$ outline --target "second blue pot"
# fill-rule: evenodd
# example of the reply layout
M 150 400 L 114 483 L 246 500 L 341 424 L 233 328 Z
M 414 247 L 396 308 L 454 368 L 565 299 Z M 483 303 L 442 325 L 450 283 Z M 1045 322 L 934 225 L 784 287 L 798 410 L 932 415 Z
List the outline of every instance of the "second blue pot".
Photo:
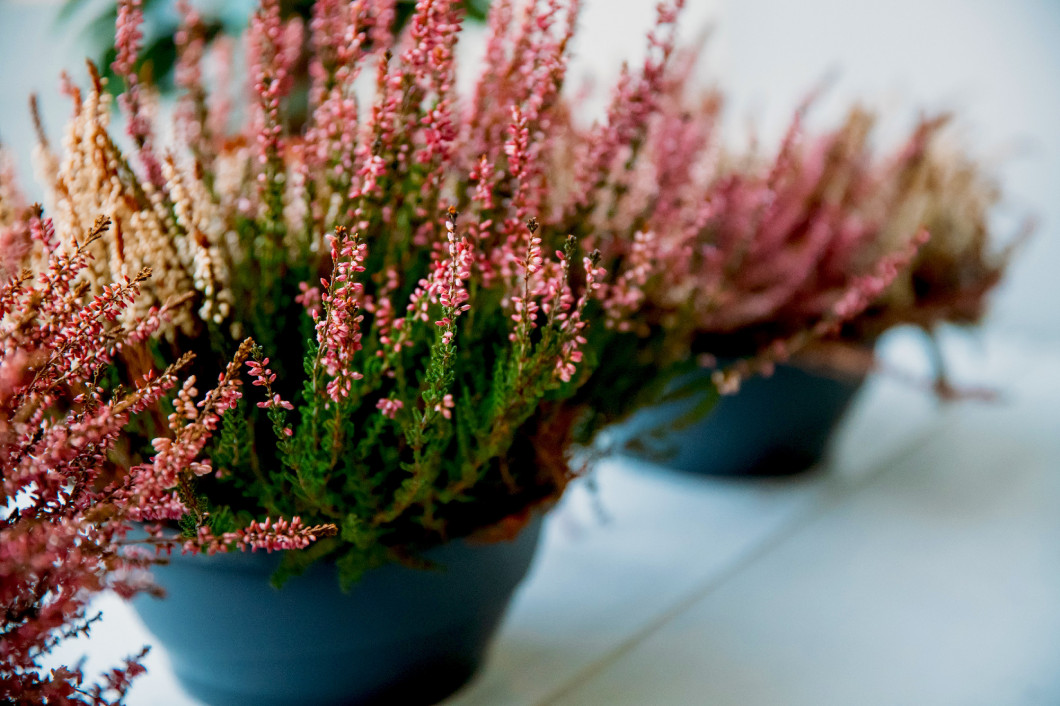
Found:
M 677 421 L 713 392 L 708 371 L 697 371 L 679 382 L 699 389 L 683 399 L 641 410 L 614 431 L 625 453 L 650 459 L 666 466 L 690 472 L 728 476 L 774 476 L 798 473 L 817 465 L 824 456 L 833 433 L 864 381 L 864 376 L 841 376 L 821 373 L 793 365 L 778 365 L 771 377 L 754 377 L 744 380 L 738 393 L 720 398 L 707 417 L 682 427 Z

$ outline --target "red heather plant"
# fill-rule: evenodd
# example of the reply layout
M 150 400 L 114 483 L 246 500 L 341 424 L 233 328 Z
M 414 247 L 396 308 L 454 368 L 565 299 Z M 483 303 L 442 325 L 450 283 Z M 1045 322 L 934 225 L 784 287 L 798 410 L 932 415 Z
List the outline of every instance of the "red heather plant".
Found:
M 116 360 L 135 355 L 169 316 L 165 307 L 128 327 L 116 324 L 151 273 L 148 269 L 100 289 L 95 295 L 82 276 L 90 263 L 88 252 L 109 228 L 109 220 L 100 217 L 81 238 L 67 238 L 65 247 L 38 209 L 23 221 L 13 216 L 24 206 L 6 173 L 0 175 L 0 241 L 4 242 L 0 294 L 0 611 L 0 699 L 6 703 L 105 704 L 121 702 L 146 650 L 89 684 L 80 665 L 44 670 L 40 660 L 61 641 L 87 632 L 99 616 L 89 616 L 88 603 L 94 594 L 109 588 L 126 598 L 151 586 L 143 569 L 155 560 L 155 552 L 132 547 L 127 536 L 136 521 L 180 518 L 190 511 L 182 502 L 191 479 L 210 465 L 195 459 L 223 413 L 241 396 L 236 373 L 251 346 L 242 346 L 233 367 L 201 402 L 193 402 L 193 378 L 185 382 L 169 424 L 173 437 L 154 440 L 158 452 L 152 460 L 129 471 L 115 462 L 125 427 L 158 404 L 179 382 L 177 371 L 188 363 L 186 357 L 156 376 L 149 368 L 127 386 L 112 386 Z M 302 548 L 329 528 L 305 528 L 297 518 L 293 522 L 257 523 L 210 542 L 208 549 Z M 159 548 L 174 544 L 147 527 Z M 185 546 L 198 551 L 205 542 L 193 538 Z
M 694 326 L 697 349 L 716 355 L 748 359 L 714 378 L 721 387 L 731 389 L 756 366 L 766 369 L 813 342 L 836 336 L 866 311 L 908 266 L 929 236 L 919 217 L 918 183 L 936 122 L 923 122 L 895 158 L 876 163 L 867 143 L 871 118 L 856 110 L 838 131 L 805 139 L 799 114 L 771 162 L 751 157 L 735 162 L 714 143 L 716 104 L 709 102 L 697 120 L 686 113 L 679 118 L 668 116 L 677 140 L 661 132 L 650 142 L 655 151 L 646 161 L 660 183 L 675 183 L 683 175 L 697 175 L 676 188 L 680 194 L 645 221 L 646 233 L 661 233 L 671 263 L 646 294 L 651 314 L 665 325 Z M 675 112 L 682 102 L 676 100 L 668 109 Z M 631 198 L 652 198 L 655 193 L 639 194 Z
M 869 145 L 873 116 L 854 109 L 839 129 L 819 135 L 805 135 L 800 109 L 774 158 L 732 154 L 722 144 L 718 119 L 721 96 L 692 90 L 687 76 L 695 57 L 673 62 L 659 81 L 646 117 L 637 115 L 637 133 L 622 169 L 612 170 L 596 190 L 575 189 L 595 208 L 571 226 L 602 234 L 603 263 L 625 257 L 627 294 L 610 300 L 638 314 L 629 322 L 645 333 L 657 327 L 694 336 L 694 350 L 742 360 L 714 376 L 722 390 L 734 391 L 741 377 L 823 344 L 841 343 L 869 350 L 881 332 L 894 325 L 914 324 L 930 331 L 940 322 L 973 323 L 982 315 L 986 294 L 999 280 L 1009 253 L 992 253 L 986 217 L 997 193 L 966 157 L 943 150 L 943 118 L 923 120 L 893 155 L 878 158 Z
M 207 50 L 200 17 L 188 9 L 178 37 L 180 98 L 173 146 L 164 147 L 154 128 L 152 89 L 132 71 L 139 48 L 140 11 L 133 1 L 120 5 L 116 70 L 126 85 L 119 99 L 132 148 L 128 158 L 109 133 L 109 98 L 95 69 L 86 93 L 67 85 L 76 109 L 58 157 L 42 137 L 42 166 L 58 220 L 74 229 L 93 213 L 104 212 L 116 221 L 114 232 L 92 245 L 96 286 L 144 265 L 155 271 L 137 306 L 158 306 L 192 287 L 195 301 L 171 315 L 167 340 L 197 353 L 195 372 L 215 376 L 247 334 L 262 345 L 252 353 L 252 372 L 268 400 L 223 417 L 219 435 L 204 449 L 213 465 L 183 497 L 185 531 L 207 541 L 263 515 L 304 516 L 339 525 L 341 536 L 322 540 L 305 553 L 288 553 L 277 580 L 324 555 L 337 561 L 345 584 L 365 569 L 515 517 L 558 496 L 572 475 L 565 455 L 578 414 L 563 406 L 593 369 L 584 363 L 590 331 L 598 329 L 589 358 L 598 360 L 609 330 L 625 328 L 628 293 L 612 282 L 638 278 L 616 260 L 610 271 L 555 222 L 553 210 L 575 212 L 584 205 L 552 203 L 548 159 L 559 147 L 570 112 L 561 95 L 578 2 L 496 3 L 484 72 L 470 97 L 456 91 L 454 55 L 461 27 L 459 2 L 421 0 L 403 36 L 394 36 L 395 3 L 317 1 L 310 21 L 283 20 L 276 1 L 263 2 L 244 37 L 251 86 L 244 126 L 231 133 L 224 91 L 204 85 Z M 643 77 L 625 76 L 621 95 L 646 101 L 673 43 L 674 8 L 662 9 Z M 631 135 L 618 131 L 580 158 L 579 179 L 593 184 Z M 307 64 L 311 81 L 307 121 L 291 99 L 296 71 Z

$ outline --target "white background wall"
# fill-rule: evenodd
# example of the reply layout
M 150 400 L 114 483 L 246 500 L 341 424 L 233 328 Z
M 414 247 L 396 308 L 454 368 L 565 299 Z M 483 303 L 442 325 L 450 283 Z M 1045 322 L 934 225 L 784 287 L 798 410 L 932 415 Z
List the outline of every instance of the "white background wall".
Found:
M 956 125 L 972 152 L 994 166 L 1007 194 L 1004 206 L 998 213 L 998 232 L 1011 234 L 1022 217 L 1033 214 L 1040 223 L 1035 237 L 1020 256 L 996 303 L 989 325 L 1020 330 L 1041 337 L 1060 339 L 1060 118 L 1060 0 L 776 0 L 688 0 L 684 31 L 691 38 L 713 21 L 715 29 L 703 81 L 720 83 L 730 95 L 728 118 L 736 133 L 752 120 L 766 138 L 777 135 L 804 94 L 828 76 L 835 80 L 810 117 L 819 125 L 831 124 L 855 99 L 888 112 L 881 135 L 899 135 L 921 110 L 954 110 L 959 117 Z M 56 3 L 0 0 L 0 139 L 15 147 L 26 175 L 32 135 L 25 105 L 29 91 L 41 92 L 48 125 L 56 136 L 68 109 L 55 90 L 57 71 L 66 66 L 82 77 L 84 47 L 52 24 Z M 652 0 L 586 0 L 580 39 L 575 49 L 580 65 L 612 77 L 620 60 L 641 55 L 643 29 L 652 17 Z

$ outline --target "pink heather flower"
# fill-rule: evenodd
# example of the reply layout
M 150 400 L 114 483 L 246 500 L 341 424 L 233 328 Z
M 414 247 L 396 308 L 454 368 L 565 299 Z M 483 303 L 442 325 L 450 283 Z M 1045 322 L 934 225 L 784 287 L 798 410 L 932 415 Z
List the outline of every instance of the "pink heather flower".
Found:
M 583 356 L 580 347 L 587 342 L 581 332 L 588 323 L 583 319 L 583 313 L 589 301 L 601 287 L 601 281 L 607 272 L 598 265 L 599 253 L 595 252 L 590 256 L 583 258 L 585 281 L 584 291 L 570 313 L 561 320 L 560 330 L 564 337 L 561 351 L 556 364 L 555 374 L 562 382 L 570 382 Z
M 441 401 L 434 406 L 434 411 L 439 413 L 446 419 L 451 419 L 452 415 L 452 410 L 455 406 L 452 394 L 447 393 L 442 397 Z
M 131 521 L 181 517 L 189 510 L 172 489 L 179 483 L 213 471 L 209 460 L 197 457 L 219 415 L 232 406 L 236 383 L 226 379 L 197 406 L 194 377 L 182 384 L 169 421 L 174 437 L 154 439 L 155 458 L 116 480 L 108 460 L 131 419 L 154 407 L 178 384 L 176 372 L 188 362 L 187 356 L 160 374 L 144 370 L 126 391 L 114 397 L 93 382 L 107 374 L 115 353 L 156 325 L 137 322 L 128 331 L 110 324 L 129 306 L 144 275 L 105 287 L 95 297 L 86 297 L 86 289 L 77 285 L 89 265 L 86 252 L 108 227 L 108 220 L 100 218 L 86 235 L 68 249 L 50 248 L 50 235 L 35 240 L 43 268 L 36 280 L 18 274 L 0 287 L 9 310 L 19 312 L 17 320 L 5 316 L 0 323 L 0 471 L 3 496 L 17 501 L 18 509 L 0 518 L 0 633 L 0 701 L 94 704 L 121 703 L 134 677 L 142 672 L 143 651 L 90 686 L 79 666 L 43 670 L 40 658 L 67 637 L 87 633 L 98 618 L 87 613 L 89 599 L 107 588 L 126 598 L 150 587 L 143 571 L 153 560 L 154 554 L 126 546 Z M 279 523 L 279 528 L 251 527 L 250 544 L 299 547 L 332 527 L 307 528 Z M 202 532 L 195 548 L 215 549 Z M 51 229 L 50 222 L 40 221 L 41 233 Z
M 537 233 L 539 227 L 536 219 L 532 218 L 526 223 L 526 253 L 521 263 L 522 276 L 521 281 L 522 294 L 511 294 L 509 298 L 513 313 L 509 316 L 516 325 L 514 329 L 509 335 L 509 339 L 525 347 L 529 340 L 530 331 L 537 326 L 537 315 L 541 308 L 538 298 L 548 291 L 547 278 L 536 277 L 541 270 L 543 259 L 541 253 L 541 238 Z
M 180 500 L 174 498 L 171 489 L 177 486 L 182 473 L 191 467 L 202 473 L 210 472 L 208 466 L 197 460 L 212 435 L 217 429 L 222 415 L 234 407 L 241 398 L 239 371 L 251 353 L 252 341 L 243 341 L 236 355 L 219 377 L 217 386 L 195 405 L 197 416 L 192 420 L 187 420 L 176 414 L 170 416 L 169 424 L 173 437 L 169 444 L 155 440 L 156 455 L 147 463 L 137 465 L 131 469 L 131 476 L 137 491 L 129 494 L 131 519 L 144 521 L 157 520 L 177 520 L 189 511 Z
M 147 552 L 128 551 L 123 547 L 142 489 L 135 474 L 115 481 L 107 460 L 130 420 L 158 403 L 177 384 L 176 371 L 187 359 L 157 375 L 148 370 L 116 397 L 93 383 L 108 372 L 114 352 L 127 344 L 130 333 L 110 324 L 128 307 L 145 275 L 103 288 L 97 296 L 87 297 L 85 287 L 76 286 L 89 264 L 86 252 L 110 225 L 107 219 L 98 219 L 80 243 L 65 250 L 51 247 L 51 224 L 37 215 L 35 247 L 42 268 L 37 279 L 16 275 L 1 286 L 7 310 L 19 315 L 0 320 L 0 470 L 3 497 L 14 499 L 18 507 L 0 518 L 0 701 L 26 703 L 110 704 L 122 702 L 133 677 L 142 672 L 141 653 L 105 675 L 98 684 L 89 685 L 80 666 L 43 670 L 39 659 L 67 637 L 88 633 L 95 619 L 88 612 L 88 601 L 107 587 L 127 598 L 148 587 L 141 570 L 153 559 Z M 197 417 L 201 413 L 193 406 L 194 380 L 184 383 L 176 401 L 177 417 Z M 154 442 L 160 454 L 180 454 L 179 441 L 167 439 Z M 193 475 L 209 468 L 209 462 L 192 458 L 181 472 Z M 137 322 L 131 333 L 142 334 L 145 328 Z
M 312 319 L 316 320 L 321 310 L 321 289 L 315 286 L 311 286 L 306 282 L 299 282 L 299 288 L 301 293 L 295 297 L 295 301 L 303 306 Z
M 260 408 L 272 408 L 274 407 L 289 410 L 293 410 L 293 406 L 290 402 L 284 401 L 278 393 L 274 393 L 272 397 L 264 401 L 258 402 L 257 405 Z
M 194 387 L 195 377 L 193 374 L 186 379 L 174 402 L 174 413 L 170 418 L 170 425 L 178 424 L 177 420 L 182 417 L 187 420 L 194 421 L 198 416 L 198 409 L 194 401 L 194 397 L 198 395 L 198 390 Z
M 454 52 L 460 28 L 460 9 L 456 0 L 420 0 L 411 21 L 401 61 L 421 90 L 436 97 L 420 121 L 422 128 L 422 145 L 415 155 L 416 161 L 424 165 L 443 164 L 450 159 L 457 132 L 453 119 L 453 90 L 456 78 L 455 73 Z M 431 193 L 439 183 L 439 170 L 429 168 L 423 190 L 424 195 Z
M 841 321 L 848 320 L 859 314 L 882 294 L 901 272 L 912 262 L 920 248 L 929 241 L 929 233 L 922 229 L 904 250 L 886 255 L 877 262 L 873 272 L 864 276 L 855 278 L 850 287 L 835 304 L 832 310 L 836 318 Z
M 304 549 L 321 535 L 334 532 L 325 526 L 306 527 L 300 518 L 296 516 L 289 521 L 282 518 L 274 520 L 268 517 L 263 521 L 252 521 L 246 528 L 224 536 L 224 544 L 237 543 L 241 548 L 253 551 L 262 550 L 270 553 L 274 551 Z
M 175 7 L 182 20 L 173 38 L 177 48 L 177 61 L 175 69 L 175 83 L 183 92 L 178 104 L 175 123 L 195 157 L 200 160 L 206 160 L 212 157 L 214 152 L 211 145 L 211 126 L 208 122 L 209 110 L 203 79 L 203 59 L 205 54 L 207 29 L 200 14 L 185 0 L 178 0 Z
M 328 82 L 333 81 L 340 85 L 355 78 L 361 66 L 360 60 L 369 41 L 368 32 L 374 23 L 367 10 L 371 4 L 362 0 L 355 2 L 344 0 L 319 0 L 313 4 L 310 25 L 310 37 L 315 50 L 310 66 L 310 74 L 313 80 L 313 94 L 311 98 L 315 104 L 321 105 L 326 101 L 324 97 Z
M 606 182 L 623 146 L 631 144 L 641 139 L 651 123 L 649 118 L 655 110 L 659 96 L 664 94 L 665 68 L 675 49 L 678 14 L 685 0 L 671 0 L 657 4 L 657 23 L 649 34 L 649 50 L 639 74 L 635 75 L 627 69 L 623 72 L 615 89 L 605 122 L 598 126 L 592 139 L 585 142 L 587 148 L 577 167 L 574 208 L 579 209 L 588 206 L 591 199 Z
M 170 323 L 173 311 L 184 302 L 175 302 L 160 307 L 151 307 L 142 319 L 129 329 L 124 341 L 117 341 L 114 345 L 114 353 L 120 352 L 128 345 L 140 344 L 155 336 L 163 326 Z
M 442 257 L 436 249 L 433 253 L 430 276 L 420 280 L 411 295 L 406 310 L 408 316 L 403 319 L 394 320 L 393 329 L 397 331 L 397 337 L 387 336 L 393 345 L 393 352 L 397 353 L 409 342 L 412 332 L 407 325 L 409 321 L 426 323 L 432 319 L 429 312 L 432 303 L 441 305 L 440 316 L 434 319 L 434 326 L 444 329 L 442 335 L 443 344 L 447 346 L 454 342 L 456 331 L 456 321 L 461 314 L 469 309 L 469 293 L 465 282 L 470 278 L 474 257 L 472 245 L 466 238 L 457 239 L 455 229 L 457 215 L 455 209 L 449 208 L 446 225 L 448 257 Z
M 385 357 L 387 349 L 394 345 L 391 336 L 397 322 L 395 318 L 395 311 L 392 301 L 393 294 L 401 284 L 396 268 L 389 268 L 386 273 L 386 277 L 375 298 L 366 298 L 365 309 L 374 316 L 374 324 L 381 346 L 376 352 L 377 357 Z
M 260 350 L 255 348 L 251 354 L 253 357 L 246 362 L 251 375 L 254 379 L 253 385 L 265 388 L 266 400 L 257 403 L 258 408 L 271 409 L 294 410 L 293 404 L 283 399 L 278 393 L 274 392 L 272 385 L 276 380 L 277 376 L 268 368 L 269 358 L 261 356 Z M 277 431 L 289 436 L 294 435 L 291 429 L 276 427 Z
M 252 17 L 247 37 L 248 65 L 254 91 L 258 98 L 255 114 L 257 156 L 260 169 L 257 173 L 260 193 L 272 212 L 280 208 L 273 193 L 282 167 L 281 161 L 283 124 L 281 113 L 281 102 L 289 93 L 293 84 L 292 72 L 301 52 L 303 29 L 300 19 L 295 18 L 285 24 L 281 19 L 279 0 L 263 0 Z
M 377 402 L 376 406 L 388 419 L 394 419 L 398 411 L 404 407 L 404 403 L 400 399 L 386 398 L 382 398 Z
M 362 348 L 360 327 L 364 317 L 359 312 L 360 302 L 363 292 L 363 284 L 352 279 L 364 270 L 363 264 L 368 247 L 349 234 L 345 228 L 339 227 L 330 239 L 333 267 L 332 280 L 322 282 L 328 291 L 320 296 L 325 313 L 316 323 L 317 340 L 320 347 L 320 362 L 324 370 L 331 379 L 327 384 L 328 393 L 335 402 L 347 396 L 352 388 L 352 383 L 363 376 L 353 368 L 353 356 Z
M 632 331 L 633 323 L 630 315 L 639 309 L 645 298 L 644 288 L 656 268 L 656 264 L 653 259 L 658 251 L 655 234 L 650 231 L 637 231 L 634 235 L 632 244 L 621 274 L 616 282 L 608 288 L 603 299 L 604 308 L 607 315 L 606 324 L 620 331 Z
M 443 263 L 444 281 L 437 283 L 440 287 L 438 300 L 444 309 L 450 311 L 450 315 L 454 318 L 470 308 L 467 302 L 470 297 L 465 283 L 471 275 L 471 267 L 473 256 L 471 244 L 466 238 L 457 239 L 455 232 L 456 213 L 450 208 L 450 216 L 446 221 L 446 228 L 449 258 Z M 451 328 L 452 322 L 446 317 L 446 326 Z
M 126 131 L 138 148 L 140 160 L 149 182 L 159 190 L 165 182 L 160 163 L 152 147 L 152 117 L 144 101 L 144 95 L 136 74 L 135 67 L 142 45 L 142 28 L 143 21 L 142 0 L 119 0 L 115 42 L 116 58 L 112 65 L 113 72 L 125 81 L 127 90 L 118 98 L 127 122 Z M 94 80 L 99 81 L 97 74 Z
M 116 57 L 112 65 L 112 69 L 117 75 L 130 80 L 135 80 L 135 65 L 141 49 L 143 36 L 141 28 L 144 20 L 142 6 L 142 0 L 121 0 L 118 5 L 115 40 Z

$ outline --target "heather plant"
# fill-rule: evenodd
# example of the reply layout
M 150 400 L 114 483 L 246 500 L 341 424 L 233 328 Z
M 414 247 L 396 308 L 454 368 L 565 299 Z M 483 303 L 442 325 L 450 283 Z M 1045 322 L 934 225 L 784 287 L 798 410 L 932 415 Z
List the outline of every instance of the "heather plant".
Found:
M 626 271 L 640 274 L 627 305 L 637 314 L 624 325 L 686 331 L 703 364 L 714 366 L 718 357 L 737 361 L 715 372 L 714 381 L 723 391 L 735 391 L 742 376 L 763 371 L 811 347 L 819 352 L 836 343 L 868 350 L 883 330 L 910 323 L 931 332 L 942 322 L 970 324 L 982 317 L 987 293 L 998 283 L 1011 251 L 994 251 L 986 218 L 998 192 L 968 157 L 944 145 L 946 117 L 923 119 L 892 155 L 878 156 L 871 146 L 873 115 L 854 108 L 839 128 L 820 134 L 807 134 L 801 107 L 774 156 L 736 153 L 722 142 L 718 118 L 723 99 L 713 91 L 696 91 L 687 77 L 695 55 L 670 62 L 670 73 L 658 81 L 651 118 L 643 121 L 625 170 L 612 170 L 597 190 L 584 197 L 595 209 L 577 216 L 583 228 L 610 235 L 603 261 L 617 245 L 620 256 L 642 264 Z
M 213 464 L 188 493 L 184 530 L 206 542 L 260 516 L 299 516 L 339 526 L 339 535 L 285 556 L 278 580 L 323 556 L 336 560 L 346 585 L 369 567 L 410 556 L 430 545 L 496 524 L 515 528 L 531 507 L 554 500 L 571 477 L 567 451 L 587 405 L 568 405 L 616 336 L 638 341 L 627 320 L 648 254 L 629 267 L 616 257 L 604 268 L 593 235 L 563 227 L 559 215 L 583 210 L 551 176 L 549 162 L 567 139 L 571 106 L 561 95 L 578 2 L 495 3 L 483 72 L 469 96 L 456 90 L 454 53 L 462 23 L 459 2 L 421 0 L 404 33 L 395 35 L 395 2 L 315 2 L 310 20 L 284 19 L 278 2 L 262 2 L 242 40 L 249 69 L 249 100 L 243 105 L 202 77 L 209 54 L 201 18 L 187 6 L 177 36 L 179 97 L 170 144 L 158 129 L 153 89 L 135 69 L 141 46 L 142 11 L 135 1 L 120 4 L 114 72 L 125 85 L 118 98 L 126 135 L 112 135 L 106 82 L 90 64 L 90 85 L 84 91 L 65 81 L 75 111 L 58 153 L 41 134 L 41 167 L 58 221 L 77 229 L 91 213 L 107 213 L 117 227 L 90 247 L 96 258 L 87 274 L 98 287 L 133 269 L 149 265 L 155 273 L 129 312 L 132 317 L 192 290 L 194 300 L 173 310 L 153 353 L 169 358 L 170 348 L 197 352 L 192 369 L 200 378 L 216 375 L 247 335 L 258 343 L 248 351 L 250 372 L 267 397 L 255 405 L 238 403 L 204 451 Z M 678 3 L 662 7 L 643 70 L 628 73 L 617 90 L 624 101 L 646 101 L 672 48 Z M 586 134 L 577 178 L 597 182 L 631 135 L 622 127 L 597 151 L 595 134 Z M 294 117 L 293 80 L 299 66 L 309 67 L 309 117 Z M 652 345 L 681 347 L 666 336 Z M 229 126 L 241 110 L 242 127 Z
M 155 455 L 130 469 L 123 454 L 124 430 L 163 403 L 167 394 L 180 384 L 179 371 L 189 363 L 185 356 L 159 374 L 146 366 L 124 385 L 115 384 L 119 361 L 143 358 L 144 346 L 169 316 L 169 307 L 149 310 L 144 318 L 124 325 L 118 322 L 151 274 L 146 268 L 95 291 L 83 276 L 90 265 L 90 252 L 112 223 L 101 216 L 79 237 L 60 238 L 38 207 L 26 206 L 6 169 L 0 171 L 0 240 L 3 244 L 0 295 L 0 470 L 0 701 L 23 703 L 120 703 L 137 673 L 146 649 L 89 684 L 80 664 L 45 670 L 41 659 L 64 640 L 87 633 L 100 616 L 89 614 L 89 601 L 98 592 L 111 589 L 125 598 L 152 587 L 144 569 L 156 560 L 156 551 L 183 544 L 187 550 L 266 549 L 302 548 L 334 528 L 304 526 L 300 519 L 253 522 L 222 536 L 181 538 L 162 534 L 157 521 L 183 518 L 197 506 L 187 491 L 194 476 L 210 471 L 210 462 L 198 456 L 222 417 L 241 397 L 238 373 L 251 344 L 243 345 L 215 388 L 196 402 L 193 377 L 186 379 L 178 394 L 176 408 L 164 423 L 169 433 L 154 439 Z

